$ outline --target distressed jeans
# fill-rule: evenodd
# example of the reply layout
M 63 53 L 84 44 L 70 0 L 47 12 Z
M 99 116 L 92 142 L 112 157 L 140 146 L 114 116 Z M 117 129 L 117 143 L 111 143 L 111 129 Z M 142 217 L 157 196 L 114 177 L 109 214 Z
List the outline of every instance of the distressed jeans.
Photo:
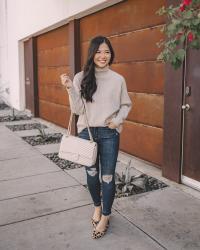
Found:
M 98 147 L 97 158 L 96 162 L 93 166 L 89 167 L 85 166 L 87 177 L 87 182 L 88 188 L 95 206 L 101 206 L 101 198 L 100 194 L 102 189 L 102 199 L 103 205 L 102 214 L 106 216 L 111 214 L 111 210 L 115 195 L 115 171 L 118 154 L 119 146 L 120 136 L 116 129 L 111 129 L 108 127 L 89 127 L 92 134 L 94 141 L 97 142 Z M 81 138 L 89 140 L 89 135 L 88 130 L 89 129 L 85 128 L 77 135 Z M 99 177 L 99 172 L 101 177 L 101 183 Z

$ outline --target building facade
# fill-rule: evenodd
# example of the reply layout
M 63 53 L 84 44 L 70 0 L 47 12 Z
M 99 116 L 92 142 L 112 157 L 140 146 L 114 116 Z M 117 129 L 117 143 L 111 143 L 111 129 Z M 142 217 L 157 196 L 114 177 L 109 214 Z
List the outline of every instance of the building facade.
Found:
M 184 99 L 184 90 L 187 86 L 183 82 L 183 68 L 176 72 L 156 59 L 160 51 L 156 44 L 163 36 L 160 30 L 165 23 L 165 19 L 155 14 L 160 7 L 174 1 L 155 0 L 150 3 L 146 0 L 106 1 L 89 0 L 85 1 L 47 0 L 39 2 L 21 0 L 17 1 L 6 0 L 1 2 L 1 28 L 2 32 L 1 47 L 1 62 L 0 66 L 1 74 L 0 82 L 1 96 L 14 107 L 20 110 L 29 109 L 32 114 L 64 127 L 67 125 L 70 113 L 68 96 L 61 86 L 59 76 L 65 72 L 72 77 L 77 72 L 81 70 L 86 58 L 88 45 L 91 38 L 97 35 L 103 35 L 109 38 L 114 48 L 116 55 L 112 68 L 124 76 L 127 82 L 128 91 L 134 106 L 124 124 L 120 145 L 121 150 L 151 163 L 162 170 L 163 175 L 177 182 L 182 182 L 198 188 L 200 177 L 198 149 L 199 144 L 195 140 L 196 135 L 186 123 L 190 123 L 192 118 L 195 124 L 194 128 L 198 127 L 197 111 L 187 112 L 182 107 L 183 103 L 191 100 L 192 94 Z M 192 70 L 188 76 L 192 78 L 194 82 L 199 80 Z M 188 58 L 193 58 L 197 55 L 191 52 Z M 193 102 L 198 102 L 198 98 L 194 96 Z M 194 116 L 188 120 L 188 113 Z M 76 130 L 76 118 L 74 124 L 74 133 Z

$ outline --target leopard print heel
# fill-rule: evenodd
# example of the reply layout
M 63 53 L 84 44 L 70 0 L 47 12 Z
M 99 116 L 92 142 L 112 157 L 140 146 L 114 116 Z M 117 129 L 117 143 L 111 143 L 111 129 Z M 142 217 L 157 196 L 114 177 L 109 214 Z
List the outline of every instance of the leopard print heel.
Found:
M 96 228 L 96 227 L 98 224 L 100 220 L 99 221 L 95 221 L 92 217 L 91 219 L 91 222 L 94 228 Z
M 109 225 L 109 219 L 108 222 L 106 226 L 105 230 L 101 231 L 103 232 L 98 231 L 95 229 L 93 230 L 92 237 L 93 239 L 97 239 L 103 237 L 106 233 L 108 229 Z

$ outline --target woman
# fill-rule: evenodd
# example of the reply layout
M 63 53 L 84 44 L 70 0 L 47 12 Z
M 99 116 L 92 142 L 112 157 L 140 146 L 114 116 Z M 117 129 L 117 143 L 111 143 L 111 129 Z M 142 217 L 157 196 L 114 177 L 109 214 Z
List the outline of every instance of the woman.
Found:
M 71 110 L 79 116 L 77 124 L 78 132 L 79 137 L 89 140 L 89 135 L 83 112 L 85 107 L 83 106 L 82 97 L 86 106 L 86 113 L 93 139 L 98 143 L 98 150 L 96 164 L 90 168 L 85 166 L 87 177 L 87 183 L 94 205 L 94 213 L 92 217 L 92 223 L 94 227 L 92 235 L 94 239 L 102 237 L 106 232 L 109 225 L 109 219 L 111 214 L 111 210 L 115 195 L 115 171 L 119 147 L 120 132 L 122 131 L 122 124 L 128 115 L 132 105 L 131 101 L 127 92 L 127 88 L 124 78 L 119 74 L 111 70 L 109 67 L 112 63 L 114 58 L 114 52 L 110 42 L 106 37 L 98 36 L 91 40 L 88 52 L 87 62 L 84 67 L 84 70 L 76 74 L 74 78 L 73 83 L 66 74 L 61 74 L 61 81 L 68 91 Z M 101 183 L 99 179 L 99 170 L 101 170 Z M 102 191 L 102 200 L 103 206 L 101 206 L 101 189 Z M 101 167 L 99 169 L 99 160 Z

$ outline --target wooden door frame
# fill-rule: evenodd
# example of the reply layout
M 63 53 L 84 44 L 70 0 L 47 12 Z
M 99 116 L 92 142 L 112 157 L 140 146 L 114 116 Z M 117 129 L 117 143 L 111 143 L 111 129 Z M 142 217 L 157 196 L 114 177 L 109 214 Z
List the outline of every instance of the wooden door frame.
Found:
M 31 113 L 32 113 L 34 117 L 38 117 L 39 113 L 38 93 L 38 86 L 37 69 L 37 50 L 36 45 L 37 47 L 36 39 L 35 37 L 31 37 L 27 42 L 29 43 L 29 49 L 28 53 L 29 55 L 30 73 L 30 78 L 33 85 L 32 92 L 33 100 L 30 101 L 33 103 Z M 26 72 L 26 66 L 25 64 L 24 72 Z
M 182 109 L 183 95 L 183 66 L 178 70 L 174 70 L 171 65 L 167 64 L 165 68 L 165 76 L 164 99 L 164 124 L 163 147 L 163 162 L 162 175 L 167 178 L 176 182 L 181 183 L 181 164 L 182 142 L 182 119 L 183 113 Z
M 167 178 L 178 183 L 181 183 L 181 171 L 182 173 L 181 167 L 182 147 L 183 113 L 182 107 L 183 99 L 184 88 L 183 84 L 184 64 L 176 71 L 170 64 L 165 64 L 165 76 L 164 93 L 164 124 L 163 131 L 164 129 L 163 136 L 163 158 L 162 175 Z M 171 5 L 176 5 L 180 3 L 178 0 L 166 0 L 167 6 Z
M 197 146 L 196 144 L 198 140 L 199 127 L 195 118 L 198 116 L 198 103 L 197 101 L 199 97 L 198 88 L 199 79 L 196 79 L 195 72 L 199 66 L 199 52 L 191 48 L 186 50 L 185 73 L 185 82 L 184 89 L 190 86 L 191 92 L 188 96 L 185 92 L 184 101 L 184 105 L 188 104 L 191 106 L 189 111 L 186 110 L 182 113 L 184 114 L 183 123 L 184 132 L 183 133 L 183 153 L 182 168 L 181 177 L 182 183 L 194 188 L 200 191 L 200 176 L 198 172 L 199 161 L 198 154 L 199 145 Z M 191 133 L 193 135 L 191 138 Z M 187 156 L 189 152 L 189 157 Z

